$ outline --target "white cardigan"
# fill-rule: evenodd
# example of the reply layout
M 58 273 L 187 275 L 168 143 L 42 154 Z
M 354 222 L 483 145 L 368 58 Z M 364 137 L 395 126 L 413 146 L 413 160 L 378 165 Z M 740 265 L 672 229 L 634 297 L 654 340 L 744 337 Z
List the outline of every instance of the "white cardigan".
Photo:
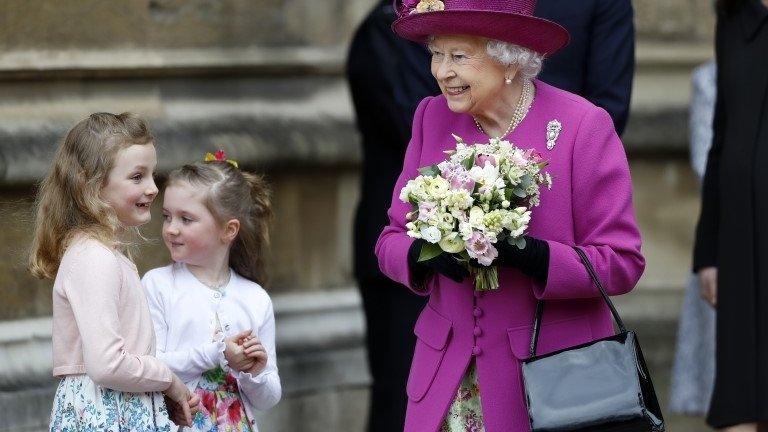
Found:
M 183 264 L 176 263 L 168 266 L 151 270 L 144 275 L 142 282 L 146 292 L 156 336 L 157 356 L 194 391 L 202 374 L 220 365 L 237 379 L 244 406 L 254 432 L 258 431 L 255 421 L 255 410 L 267 410 L 277 404 L 281 397 L 281 385 L 276 362 L 274 313 L 271 299 L 264 289 L 256 283 L 246 279 L 231 270 L 229 283 L 220 291 L 210 289 L 199 281 Z M 228 367 L 224 354 L 224 337 L 228 337 L 250 328 L 265 347 L 268 357 L 266 368 L 256 376 L 246 372 L 236 372 Z M 215 338 L 217 314 L 224 335 Z

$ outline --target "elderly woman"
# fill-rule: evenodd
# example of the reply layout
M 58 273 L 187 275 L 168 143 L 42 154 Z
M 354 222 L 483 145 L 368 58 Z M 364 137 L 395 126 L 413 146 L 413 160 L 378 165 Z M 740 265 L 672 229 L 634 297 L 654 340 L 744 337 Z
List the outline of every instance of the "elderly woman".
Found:
M 568 32 L 558 25 L 532 16 L 535 0 L 408 0 L 397 5 L 400 17 L 392 27 L 399 36 L 427 44 L 432 54 L 432 72 L 443 94 L 422 100 L 415 114 L 412 135 L 389 211 L 389 223 L 377 241 L 376 252 L 383 273 L 429 299 L 415 326 L 417 341 L 407 388 L 409 402 L 405 430 L 423 432 L 465 430 L 494 432 L 529 431 L 520 364 L 527 356 L 537 298 L 546 301 L 538 355 L 613 334 L 612 318 L 572 246 L 578 246 L 588 255 L 610 295 L 630 292 L 644 270 L 641 242 L 634 215 L 630 174 L 625 154 L 608 113 L 584 99 L 536 80 L 543 58 L 567 44 Z M 525 249 L 498 243 L 499 290 L 477 293 L 467 271 L 448 254 L 418 263 L 421 241 L 406 236 L 406 214 L 412 209 L 398 199 L 400 189 L 418 174 L 418 168 L 440 162 L 456 144 L 451 134 L 459 135 L 468 143 L 488 141 L 490 137 L 507 139 L 522 148 L 536 148 L 549 163 L 547 170 L 555 177 L 551 190 L 542 190 L 540 206 L 534 210 Z

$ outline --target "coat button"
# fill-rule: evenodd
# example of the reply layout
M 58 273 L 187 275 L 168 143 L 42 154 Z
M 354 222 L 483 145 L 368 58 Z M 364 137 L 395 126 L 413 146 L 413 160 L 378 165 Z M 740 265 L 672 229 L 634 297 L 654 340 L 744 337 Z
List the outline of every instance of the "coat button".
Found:
M 483 313 L 482 309 L 478 307 L 475 307 L 473 311 L 473 315 L 476 317 L 481 317 Z
M 473 335 L 477 337 L 482 335 L 482 330 L 479 326 L 475 326 L 473 330 Z
M 474 346 L 472 350 L 472 354 L 476 356 L 478 356 L 482 353 L 482 349 L 478 346 Z

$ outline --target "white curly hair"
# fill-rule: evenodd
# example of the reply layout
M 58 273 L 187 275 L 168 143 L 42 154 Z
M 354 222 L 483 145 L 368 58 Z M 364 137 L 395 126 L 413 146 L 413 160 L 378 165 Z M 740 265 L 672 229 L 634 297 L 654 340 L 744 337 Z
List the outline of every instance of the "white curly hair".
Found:
M 496 40 L 488 40 L 486 47 L 487 54 L 492 58 L 505 66 L 516 65 L 522 77 L 527 80 L 532 80 L 539 74 L 542 68 L 544 56 L 532 50 L 512 43 Z

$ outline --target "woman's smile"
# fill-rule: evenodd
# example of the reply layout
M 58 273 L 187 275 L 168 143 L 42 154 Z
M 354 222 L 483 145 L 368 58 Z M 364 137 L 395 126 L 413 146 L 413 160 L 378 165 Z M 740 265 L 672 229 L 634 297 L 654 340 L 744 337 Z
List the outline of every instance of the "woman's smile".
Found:
M 445 87 L 446 93 L 446 95 L 451 96 L 458 96 L 462 95 L 468 91 L 470 87 L 468 86 L 447 86 Z

